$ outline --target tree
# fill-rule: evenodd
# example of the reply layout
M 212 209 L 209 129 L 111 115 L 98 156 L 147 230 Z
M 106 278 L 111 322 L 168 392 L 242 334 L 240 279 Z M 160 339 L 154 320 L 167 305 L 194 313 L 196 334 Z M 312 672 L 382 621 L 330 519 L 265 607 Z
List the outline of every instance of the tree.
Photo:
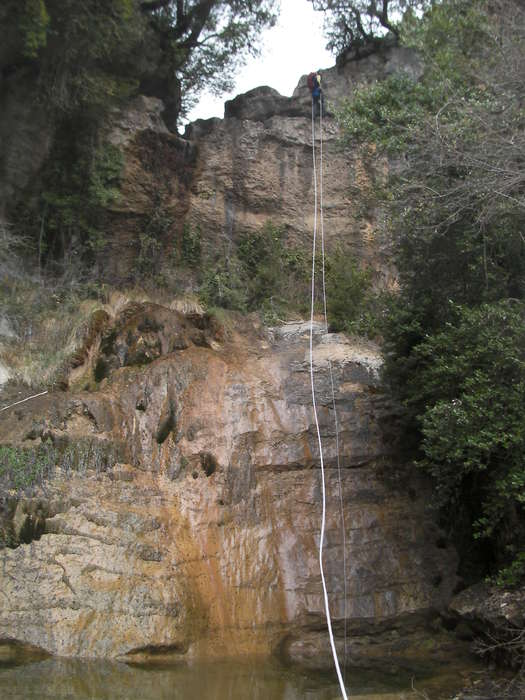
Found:
M 2 99 L 9 103 L 10 95 L 23 94 L 36 106 L 49 126 L 48 140 L 52 144 L 47 161 L 39 170 L 30 205 L 10 202 L 6 211 L 17 234 L 25 234 L 37 241 L 39 264 L 59 262 L 58 271 L 68 268 L 68 251 L 75 249 L 75 258 L 85 267 L 93 263 L 95 253 L 103 248 L 107 204 L 118 195 L 122 157 L 104 139 L 103 125 L 109 111 L 137 93 L 160 97 L 165 105 L 164 119 L 172 131 L 205 86 L 219 92 L 231 86 L 235 70 L 248 54 L 256 54 L 260 30 L 274 23 L 276 0 L 107 0 L 5 0 L 0 5 L 0 20 L 6 41 L 0 43 L 0 76 L 2 80 Z M 10 145 L 0 146 L 0 161 Z
M 259 2 L 247 0 L 153 0 L 140 3 L 140 7 L 156 40 L 153 45 L 158 53 L 152 64 L 155 70 L 145 73 L 142 79 L 142 88 L 164 97 L 169 93 L 168 120 L 172 125 L 179 112 L 185 113 L 194 102 L 204 86 L 219 94 L 232 87 L 234 73 L 247 54 L 256 55 L 260 33 L 265 27 L 274 25 L 276 0 L 266 0 Z
M 377 46 L 388 32 L 396 41 L 399 37 L 399 24 L 404 13 L 412 9 L 421 10 L 428 6 L 432 0 L 310 0 L 315 10 L 325 12 L 325 30 L 328 40 L 327 48 L 339 55 L 348 50 L 354 50 L 358 52 L 364 46 Z
M 418 363 L 418 370 L 410 375 L 407 406 L 419 414 L 422 435 L 420 464 L 435 478 L 436 500 L 450 512 L 467 510 L 475 538 L 484 538 L 498 545 L 492 550 L 496 565 L 503 565 L 522 551 L 525 544 L 525 521 L 523 507 L 525 503 L 525 422 L 523 416 L 525 397 L 525 303 L 503 300 L 470 308 L 452 305 L 449 322 L 443 328 L 424 339 L 413 351 Z
M 0 69 L 5 76 L 22 67 L 38 71 L 41 94 L 54 109 L 70 111 L 106 101 L 135 91 L 161 97 L 166 103 L 166 120 L 171 128 L 175 128 L 178 116 L 186 111 L 206 85 L 219 93 L 231 86 L 234 72 L 247 55 L 256 53 L 261 30 L 275 22 L 275 0 L 254 1 L 248 0 L 113 0 L 103 3 L 94 0 L 26 0 L 8 0 L 0 12 L 8 39 L 0 51 Z
M 525 140 L 524 131 L 525 9 L 513 0 L 445 0 L 429 9 L 423 17 L 407 16 L 400 26 L 400 39 L 420 52 L 427 68 L 420 82 L 402 74 L 358 89 L 354 99 L 340 114 L 348 140 L 373 145 L 390 158 L 391 168 L 384 205 L 401 289 L 392 299 L 384 330 L 387 380 L 406 409 L 405 445 L 410 444 L 419 463 L 433 476 L 436 490 L 452 531 L 473 532 L 489 546 L 484 555 L 487 566 L 509 563 L 523 550 L 525 525 L 522 495 L 525 477 L 522 460 L 525 425 L 522 415 L 525 377 L 523 320 L 525 311 Z M 475 549 L 470 542 L 462 551 L 470 556 Z M 521 559 L 520 573 L 525 575 L 525 558 Z
M 6 88 L 20 76 L 34 78 L 34 98 L 39 102 L 39 107 L 49 110 L 57 121 L 74 111 L 106 106 L 107 102 L 128 94 L 138 87 L 136 72 L 137 60 L 144 37 L 144 27 L 133 0 L 111 0 L 103 5 L 95 0 L 29 0 L 23 2 L 8 0 L 3 9 L 3 28 L 8 40 L 0 57 L 0 67 L 3 77 L 7 77 Z

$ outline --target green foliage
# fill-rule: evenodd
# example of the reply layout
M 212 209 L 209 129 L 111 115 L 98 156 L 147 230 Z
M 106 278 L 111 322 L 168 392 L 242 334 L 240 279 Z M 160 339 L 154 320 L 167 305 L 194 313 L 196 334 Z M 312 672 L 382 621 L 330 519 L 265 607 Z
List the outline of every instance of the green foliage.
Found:
M 232 86 L 233 74 L 248 54 L 256 55 L 260 31 L 276 22 L 275 0 L 257 3 L 233 2 L 229 0 L 197 0 L 149 2 L 145 0 L 82 0 L 5 0 L 6 6 L 3 10 L 8 50 L 0 57 L 10 66 L 23 59 L 32 60 L 39 74 L 39 100 L 52 110 L 71 115 L 79 110 L 96 109 L 104 111 L 115 102 L 138 90 L 164 98 L 167 106 L 167 117 L 174 128 L 180 109 L 186 110 L 206 86 L 220 93 Z
M 201 260 L 201 256 L 202 252 L 201 247 L 201 232 L 200 227 L 193 227 L 186 222 L 183 227 L 181 246 L 181 259 L 182 263 L 192 268 L 198 266 Z
M 57 272 L 72 271 L 73 263 L 81 261 L 74 273 L 80 274 L 84 260 L 91 264 L 104 245 L 104 224 L 108 208 L 118 197 L 118 183 L 122 159 L 116 148 L 102 142 L 106 119 L 111 110 L 138 93 L 160 97 L 165 105 L 163 116 L 169 127 L 175 131 L 179 115 L 185 112 L 205 87 L 220 92 L 232 85 L 235 70 L 247 55 L 256 53 L 260 31 L 275 22 L 275 0 L 253 3 L 224 0 L 162 0 L 158 2 L 141 0 L 3 0 L 0 13 L 5 43 L 0 52 L 0 72 L 9 77 L 4 88 L 10 91 L 17 82 L 16 72 L 25 68 L 24 79 L 30 81 L 31 100 L 54 128 L 54 147 L 42 174 L 40 197 L 31 192 L 31 202 L 21 202 L 19 212 L 9 211 L 9 218 L 17 222 L 17 234 L 30 233 L 37 244 L 40 272 L 43 262 L 59 261 Z M 141 271 L 158 258 L 158 237 L 153 230 L 144 230 L 140 242 L 139 267 Z M 189 256 L 195 266 L 199 254 L 197 248 L 188 249 L 186 238 L 183 256 Z M 34 203 L 41 204 L 40 211 L 34 212 Z M 153 221 L 153 229 L 162 222 Z
M 19 25 L 22 35 L 23 48 L 22 53 L 27 58 L 36 58 L 40 49 L 46 46 L 47 40 L 47 32 L 50 20 L 44 0 L 21 0 L 22 10 L 22 14 L 19 20 Z
M 476 483 L 480 512 L 473 529 L 478 536 L 491 537 L 510 512 L 525 502 L 525 465 L 523 458 L 525 447 L 525 423 L 523 417 L 523 407 L 525 400 L 525 305 L 502 301 L 473 308 L 457 307 L 453 309 L 455 320 L 421 342 L 413 352 L 419 369 L 409 378 L 407 406 L 418 411 L 422 435 L 420 464 L 435 478 L 437 496 L 441 505 L 448 505 L 463 497 L 466 487 Z
M 138 252 L 135 258 L 134 269 L 134 276 L 141 278 L 153 277 L 158 270 L 160 257 L 162 253 L 162 241 L 157 238 L 152 232 L 150 226 L 145 230 L 141 230 L 139 234 L 139 247 Z
M 140 278 L 154 277 L 159 271 L 161 267 L 161 259 L 163 248 L 168 234 L 174 226 L 174 219 L 172 213 L 166 206 L 161 193 L 156 191 L 153 198 L 153 206 L 147 220 L 139 233 L 139 248 L 135 258 L 134 275 Z
M 401 26 L 403 42 L 417 50 L 425 65 L 425 71 L 421 81 L 408 74 L 396 73 L 381 81 L 357 87 L 352 100 L 344 103 L 338 114 L 346 139 L 373 144 L 391 153 L 402 152 L 419 141 L 422 128 L 426 121 L 437 112 L 442 125 L 451 125 L 456 132 L 461 119 L 469 120 L 463 125 L 466 129 L 474 127 L 471 110 L 465 110 L 460 101 L 468 99 L 473 103 L 489 106 L 493 104 L 493 96 L 479 80 L 481 67 L 488 59 L 486 46 L 494 49 L 494 40 L 484 2 L 480 0 L 448 0 L 436 4 L 420 19 L 412 12 L 407 13 Z
M 512 564 L 502 569 L 492 580 L 496 585 L 507 588 L 517 587 L 519 585 L 525 580 L 525 550 L 517 554 L 512 562 Z
M 152 282 L 159 286 L 178 290 L 179 277 L 194 278 L 199 276 L 202 259 L 200 227 L 193 227 L 189 223 L 185 223 L 180 233 L 176 231 L 176 220 L 165 199 L 157 192 L 154 198 L 154 205 L 146 221 L 139 232 L 139 245 L 133 268 L 134 278 L 146 282 Z M 225 271 L 213 265 L 208 267 L 204 276 L 206 289 L 205 294 L 211 303 L 222 291 L 226 282 Z M 229 303 L 237 307 L 236 302 L 231 298 Z M 166 249 L 171 249 L 167 257 Z M 213 280 L 214 274 L 218 276 Z
M 80 109 L 105 108 L 116 98 L 124 96 L 137 87 L 136 71 L 138 52 L 144 33 L 143 19 L 134 0 L 112 0 L 103 4 L 95 0 L 15 0 L 7 0 L 7 29 L 11 34 L 4 60 L 16 64 L 20 58 L 31 60 L 38 74 L 38 91 L 34 98 L 43 106 L 59 114 L 71 114 Z
M 123 157 L 119 148 L 106 142 L 92 148 L 88 132 L 83 140 L 76 140 L 72 145 L 63 140 L 58 141 L 57 150 L 51 157 L 44 178 L 46 188 L 42 194 L 40 231 L 33 233 L 33 238 L 40 237 L 40 258 L 45 260 L 48 254 L 54 260 L 63 259 L 66 264 L 73 264 L 68 255 L 72 252 L 77 258 L 78 263 L 92 263 L 103 249 L 106 243 L 104 228 L 107 211 L 120 197 L 119 187 L 123 164 Z
M 327 309 L 330 326 L 334 331 L 345 331 L 351 333 L 358 332 L 369 323 L 369 319 L 365 317 L 365 312 L 370 310 L 371 280 L 369 271 L 360 267 L 357 261 L 340 250 L 327 258 L 326 262 L 327 274 L 326 282 L 327 292 Z
M 61 446 L 48 440 L 32 448 L 13 446 L 0 446 L 0 483 L 3 489 L 25 490 L 41 483 L 46 479 L 53 477 L 57 468 L 67 474 L 72 471 L 83 473 L 88 469 L 104 471 L 113 467 L 120 457 L 120 449 L 116 445 L 97 440 L 83 439 Z
M 447 0 L 434 4 L 421 19 L 412 12 L 406 13 L 400 27 L 403 43 L 417 50 L 425 65 L 425 71 L 421 81 L 408 74 L 396 73 L 381 81 L 358 87 L 351 100 L 344 103 L 338 114 L 346 139 L 373 144 L 391 153 L 399 153 L 414 146 L 420 139 L 422 127 L 437 111 L 442 127 L 451 125 L 455 133 L 461 125 L 458 121 L 465 120 L 463 126 L 466 130 L 475 126 L 471 109 L 460 103 L 466 99 L 479 106 L 494 106 L 494 96 L 480 79 L 482 67 L 492 60 L 491 50 L 495 51 L 494 38 L 485 3 L 481 0 Z
M 348 139 L 371 145 L 396 156 L 382 203 L 394 242 L 394 261 L 399 272 L 400 292 L 390 299 L 383 329 L 386 359 L 385 377 L 406 409 L 404 445 L 411 447 L 419 463 L 435 480 L 435 503 L 442 507 L 452 533 L 469 527 L 471 535 L 486 546 L 487 567 L 511 566 L 508 571 L 517 576 L 525 538 L 523 447 L 525 432 L 522 409 L 525 397 L 525 335 L 524 331 L 525 265 L 523 190 L 525 180 L 521 175 L 525 91 L 523 85 L 525 12 L 510 0 L 442 0 L 420 17 L 405 15 L 401 39 L 418 49 L 425 59 L 425 73 L 418 83 L 407 76 L 395 76 L 357 91 L 355 102 L 347 104 L 340 117 Z
M 93 153 L 89 170 L 88 193 L 88 205 L 91 204 L 105 208 L 118 201 L 120 197 L 119 185 L 123 167 L 123 158 L 121 150 L 118 147 L 108 143 L 105 143 L 98 147 Z
M 49 469 L 50 465 L 48 450 L 47 445 L 39 450 L 33 450 L 20 448 L 9 446 L 0 446 L 0 483 L 8 483 L 10 487 L 17 490 L 26 488 L 40 482 Z
M 460 85 L 465 89 L 475 89 L 476 79 L 483 64 L 487 59 L 492 61 L 492 52 L 496 49 L 495 36 L 492 30 L 493 19 L 487 12 L 488 7 L 485 0 L 445 0 L 432 4 L 420 20 L 413 11 L 406 13 L 400 27 L 403 43 L 418 50 L 426 64 L 426 81 L 437 86 L 442 83 L 441 90 L 450 92 Z
M 238 255 L 244 270 L 247 286 L 247 298 L 248 308 L 254 309 L 266 306 L 271 309 L 273 302 L 276 309 L 282 302 L 282 296 L 284 289 L 284 279 L 286 275 L 290 274 L 293 264 L 284 244 L 284 228 L 267 223 L 263 228 L 256 232 L 243 236 L 239 242 L 238 249 Z
M 262 30 L 275 24 L 277 3 L 273 0 L 265 0 L 256 3 L 225 0 L 194 0 L 187 3 L 186 17 L 179 20 L 175 2 L 171 2 L 157 18 L 162 29 L 168 24 L 171 41 L 163 59 L 164 66 L 172 66 L 180 80 L 182 100 L 181 107 L 183 113 L 187 113 L 203 89 L 208 89 L 218 95 L 233 88 L 235 72 L 243 65 L 247 55 L 256 56 Z
M 399 23 L 404 14 L 415 10 L 419 12 L 432 4 L 432 0 L 362 0 L 310 0 L 315 10 L 325 12 L 325 33 L 328 39 L 327 48 L 339 54 L 349 49 L 354 51 L 358 54 L 363 47 L 378 46 L 387 33 L 396 38 L 399 34 Z
M 285 231 L 283 227 L 276 227 L 270 221 L 259 230 L 244 234 L 240 239 L 236 250 L 223 259 L 207 265 L 200 291 L 201 300 L 207 305 L 242 311 L 260 311 L 266 323 L 273 323 L 290 310 L 298 308 L 297 299 L 308 299 L 308 293 L 306 285 L 308 270 L 308 261 L 300 249 L 285 245 Z
M 412 77 L 398 72 L 382 81 L 357 89 L 352 100 L 344 103 L 339 112 L 338 117 L 347 141 L 366 142 L 377 145 L 391 153 L 402 152 L 411 140 L 411 134 L 418 129 L 421 122 L 436 103 L 440 87 L 430 86 L 417 82 Z
M 247 311 L 247 286 L 242 267 L 235 256 L 228 259 L 221 260 L 211 266 L 206 268 L 200 288 L 199 295 L 204 304 L 209 307 L 219 307 L 232 310 Z
M 297 294 L 301 298 L 306 299 L 306 283 L 309 266 L 306 256 L 297 248 L 285 244 L 285 227 L 277 227 L 268 221 L 260 230 L 243 236 L 238 245 L 238 254 L 247 284 L 247 305 L 249 310 L 261 310 L 266 323 L 276 322 L 291 307 L 297 307 Z

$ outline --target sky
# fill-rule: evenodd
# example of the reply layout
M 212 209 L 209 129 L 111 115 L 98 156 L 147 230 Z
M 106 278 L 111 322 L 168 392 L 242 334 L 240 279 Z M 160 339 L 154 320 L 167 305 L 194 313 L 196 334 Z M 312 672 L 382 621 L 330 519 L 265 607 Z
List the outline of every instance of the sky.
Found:
M 233 91 L 218 98 L 204 92 L 200 101 L 188 115 L 189 122 L 199 118 L 223 117 L 225 101 L 259 86 L 267 85 L 276 89 L 283 95 L 291 95 L 301 76 L 313 70 L 328 68 L 335 64 L 335 57 L 324 48 L 326 41 L 322 33 L 323 15 L 319 12 L 314 12 L 311 1 L 306 0 L 281 0 L 281 12 L 276 26 L 264 32 L 261 55 L 257 58 L 250 57 L 246 65 L 239 73 Z

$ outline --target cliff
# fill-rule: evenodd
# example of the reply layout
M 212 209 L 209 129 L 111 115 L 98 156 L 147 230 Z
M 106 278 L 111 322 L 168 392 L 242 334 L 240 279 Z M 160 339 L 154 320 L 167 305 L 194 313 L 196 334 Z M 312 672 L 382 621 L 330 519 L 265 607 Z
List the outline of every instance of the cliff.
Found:
M 265 329 L 256 318 L 235 316 L 224 324 L 196 309 L 184 316 L 179 303 L 124 302 L 99 308 L 92 317 L 83 347 L 70 358 L 63 384 L 74 388 L 44 396 L 1 413 L 0 444 L 9 446 L 3 457 L 2 537 L 0 580 L 0 642 L 11 654 L 23 648 L 67 656 L 109 657 L 133 660 L 276 652 L 283 658 L 317 668 L 330 668 L 318 564 L 320 505 L 319 457 L 312 413 L 307 357 L 308 327 L 300 321 Z M 338 647 L 342 650 L 345 625 L 349 633 L 347 660 L 354 665 L 403 664 L 429 653 L 438 659 L 456 645 L 443 631 L 436 611 L 444 610 L 455 588 L 457 558 L 433 520 L 427 483 L 399 460 L 393 438 L 397 412 L 380 383 L 381 352 L 374 344 L 324 332 L 315 324 L 315 373 L 328 478 L 328 518 L 325 563 Z M 313 179 L 309 95 L 303 78 L 292 98 L 261 87 L 226 104 L 225 118 L 190 124 L 184 138 L 169 132 L 160 118 L 162 104 L 154 98 L 138 98 L 108 123 L 107 136 L 125 155 L 121 197 L 109 208 L 108 247 L 104 266 L 113 279 L 129 279 L 144 222 L 161 209 L 171 223 L 160 242 L 165 253 L 175 244 L 185 225 L 198 229 L 202 245 L 210 251 L 226 250 L 268 220 L 286 227 L 287 242 L 307 249 L 313 223 Z M 373 267 L 381 284 L 392 283 L 386 243 L 375 233 L 376 209 L 363 211 L 361 196 L 369 184 L 368 164 L 340 144 L 334 119 L 328 113 L 324 126 L 325 228 L 329 247 L 341 246 Z M 326 71 L 323 84 L 329 106 L 349 94 L 356 81 L 373 79 L 397 69 L 420 70 L 411 52 L 391 50 Z M 328 361 L 333 365 L 341 447 L 342 491 L 340 495 Z M 339 510 L 342 499 L 347 546 L 344 553 Z M 22 483 L 29 472 L 35 485 Z
M 294 322 L 268 331 L 252 320 L 240 321 L 228 338 L 208 317 L 187 318 L 162 306 L 148 304 L 127 306 L 102 332 L 100 349 L 107 375 L 97 391 L 44 396 L 10 410 L 1 418 L 1 442 L 32 451 L 47 445 L 46 479 L 23 497 L 11 496 L 4 504 L 11 547 L 2 551 L 0 614 L 0 638 L 65 656 L 139 658 L 214 655 L 278 651 L 287 658 L 318 667 L 329 667 L 318 560 L 320 505 L 319 457 L 312 414 L 307 357 L 307 325 Z M 444 607 L 455 584 L 456 554 L 444 541 L 425 506 L 429 494 L 422 480 L 397 466 L 380 427 L 392 420 L 393 409 L 377 382 L 381 359 L 377 347 L 323 332 L 316 326 L 315 371 L 328 478 L 328 523 L 325 560 L 333 614 L 341 646 L 345 611 L 350 632 L 349 661 L 358 665 L 417 656 L 433 611 Z M 327 367 L 329 357 L 333 363 L 340 434 L 343 500 L 346 532 L 347 591 L 344 599 L 343 558 L 333 415 Z
M 112 208 L 107 234 L 110 243 L 103 262 L 109 279 L 128 280 L 139 246 L 140 232 L 155 212 L 161 211 L 167 224 L 160 238 L 163 251 L 167 253 L 178 248 L 184 226 L 198 232 L 205 255 L 225 255 L 248 233 L 259 229 L 267 221 L 285 228 L 287 242 L 308 250 L 313 226 L 313 178 L 311 107 L 310 94 L 303 75 L 292 97 L 284 97 L 270 87 L 257 88 L 226 103 L 224 119 L 198 120 L 187 127 L 183 138 L 168 132 L 161 121 L 162 102 L 153 98 L 139 98 L 124 111 L 115 115 L 108 127 L 108 139 L 123 150 L 125 161 L 121 198 Z M 372 194 L 374 171 L 384 169 L 387 164 L 374 162 L 342 144 L 333 113 L 342 100 L 350 98 L 356 84 L 378 79 L 398 70 L 419 76 L 422 67 L 415 53 L 406 49 L 389 49 L 357 61 L 351 61 L 323 72 L 323 88 L 328 109 L 323 126 L 324 196 L 325 234 L 329 251 L 337 246 L 373 267 L 380 284 L 391 284 L 393 276 L 388 254 L 388 243 L 379 236 L 376 223 L 379 214 L 376 201 Z M 157 271 L 162 268 L 162 255 Z

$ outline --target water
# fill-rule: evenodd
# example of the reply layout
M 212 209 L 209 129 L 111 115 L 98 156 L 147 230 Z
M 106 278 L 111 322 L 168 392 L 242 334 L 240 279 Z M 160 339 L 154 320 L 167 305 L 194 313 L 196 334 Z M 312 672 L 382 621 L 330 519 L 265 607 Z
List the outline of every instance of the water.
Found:
M 0 698 L 7 700 L 180 700 L 333 700 L 340 697 L 337 684 L 332 678 L 289 670 L 272 660 L 254 660 L 183 663 L 169 666 L 139 667 L 113 662 L 49 658 L 45 660 L 17 665 L 4 663 L 0 668 Z M 418 697 L 412 690 L 412 683 L 418 692 L 426 692 L 431 700 L 450 698 L 463 686 L 470 669 L 447 666 L 424 672 L 415 678 L 409 673 L 380 677 L 377 672 L 348 671 L 347 676 L 349 694 L 362 700 L 406 700 Z

